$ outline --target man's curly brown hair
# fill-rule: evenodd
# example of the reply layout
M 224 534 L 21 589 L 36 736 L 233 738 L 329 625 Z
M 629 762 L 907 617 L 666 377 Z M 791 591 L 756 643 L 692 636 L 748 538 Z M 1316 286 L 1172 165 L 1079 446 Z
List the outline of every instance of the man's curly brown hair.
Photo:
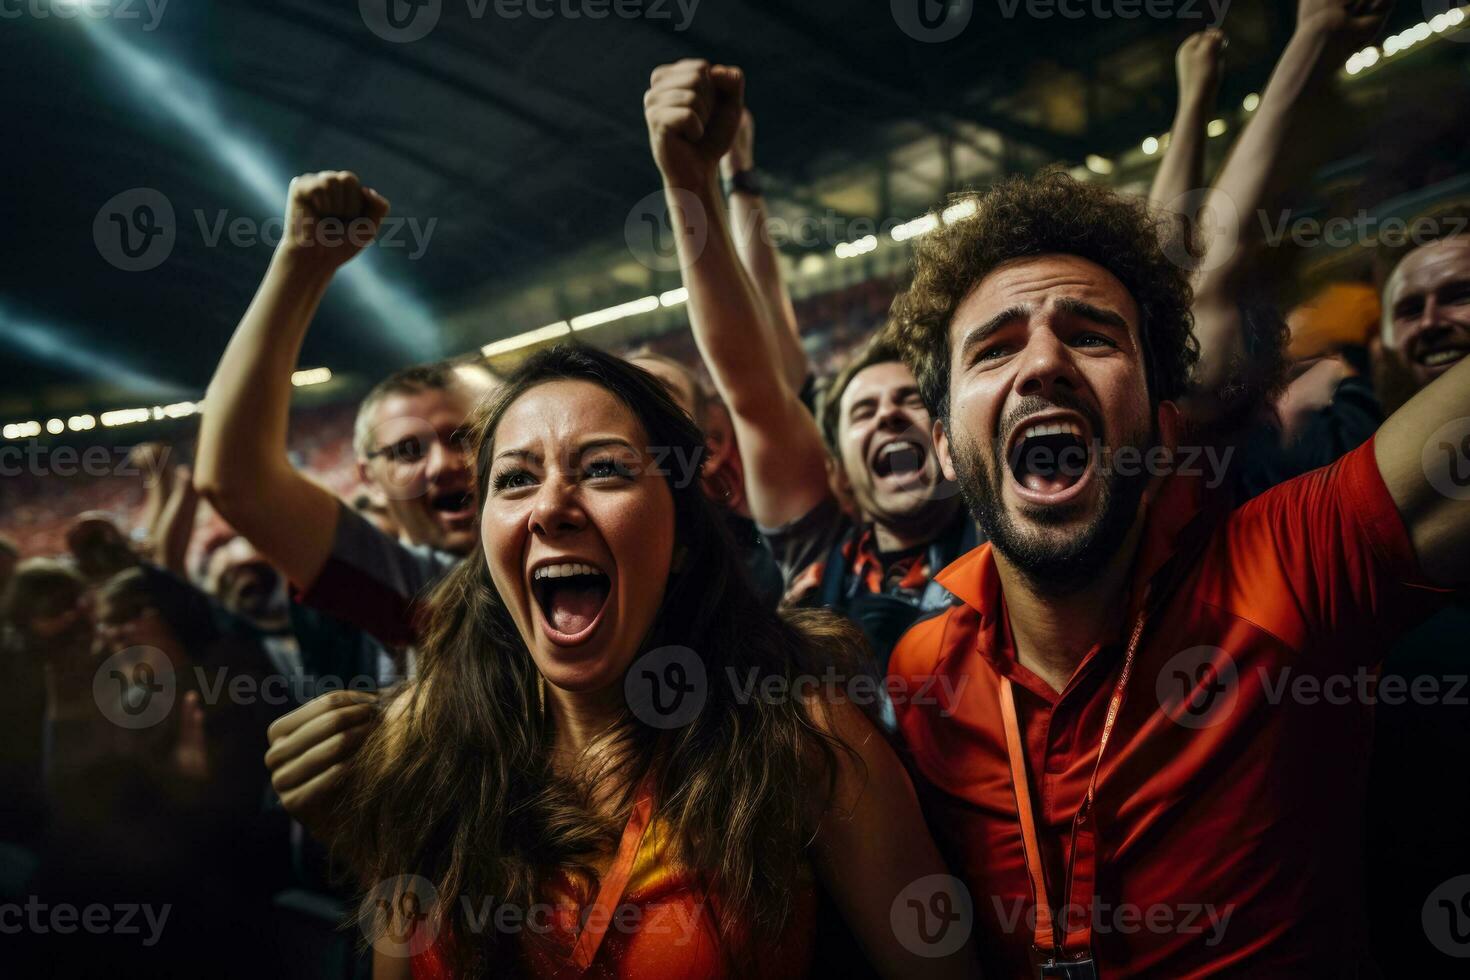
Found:
M 1186 253 L 1169 247 L 1170 225 L 1149 212 L 1145 202 L 1123 197 L 1101 186 L 1080 182 L 1054 169 L 1029 178 L 1012 177 L 981 193 L 954 195 L 951 204 L 973 201 L 978 209 L 973 217 L 944 226 L 922 239 L 914 256 L 914 276 L 909 288 L 894 301 L 893 334 L 917 380 L 922 396 L 935 419 L 949 420 L 950 326 L 958 305 L 983 278 L 1007 261 L 1046 254 L 1068 254 L 1093 261 L 1119 279 L 1137 304 L 1148 391 L 1153 404 L 1182 397 L 1200 352 L 1193 334 L 1192 293 L 1188 271 L 1168 256 Z

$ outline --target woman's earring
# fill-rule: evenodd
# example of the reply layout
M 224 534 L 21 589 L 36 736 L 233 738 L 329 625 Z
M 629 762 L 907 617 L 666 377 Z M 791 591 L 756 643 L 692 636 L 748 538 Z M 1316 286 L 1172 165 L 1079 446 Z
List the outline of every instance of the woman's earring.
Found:
M 537 685 L 538 709 L 541 717 L 545 718 L 546 707 L 545 703 L 546 699 L 546 682 L 544 676 L 537 671 Z

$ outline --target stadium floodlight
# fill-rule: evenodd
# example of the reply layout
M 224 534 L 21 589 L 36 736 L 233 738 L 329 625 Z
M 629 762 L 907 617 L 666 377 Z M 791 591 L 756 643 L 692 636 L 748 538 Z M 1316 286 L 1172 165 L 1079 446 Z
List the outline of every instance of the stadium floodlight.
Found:
M 90 376 L 100 377 L 129 389 L 141 392 L 182 393 L 184 389 L 176 383 L 136 370 L 113 357 L 93 353 L 90 344 L 82 338 L 81 333 L 54 323 L 26 320 L 11 316 L 0 307 L 0 344 L 19 349 L 39 361 L 53 363 Z
M 283 213 L 290 176 L 271 161 L 263 151 L 239 135 L 239 126 L 228 121 L 216 108 L 204 81 L 130 42 L 102 20 L 80 18 L 90 40 L 115 65 L 145 106 L 162 112 L 189 132 L 251 195 L 269 216 Z M 442 355 L 442 332 L 424 304 L 407 290 L 385 278 L 375 266 L 375 256 L 368 250 L 343 267 L 337 274 L 359 304 L 371 314 L 383 337 L 415 362 Z

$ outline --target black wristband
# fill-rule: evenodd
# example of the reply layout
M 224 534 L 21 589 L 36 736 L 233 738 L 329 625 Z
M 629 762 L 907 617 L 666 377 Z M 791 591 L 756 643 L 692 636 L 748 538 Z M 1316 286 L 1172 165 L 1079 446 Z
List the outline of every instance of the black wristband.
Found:
M 727 196 L 737 192 L 746 193 L 755 196 L 762 196 L 763 192 L 762 186 L 756 171 L 752 169 L 738 171 L 723 181 L 724 191 Z

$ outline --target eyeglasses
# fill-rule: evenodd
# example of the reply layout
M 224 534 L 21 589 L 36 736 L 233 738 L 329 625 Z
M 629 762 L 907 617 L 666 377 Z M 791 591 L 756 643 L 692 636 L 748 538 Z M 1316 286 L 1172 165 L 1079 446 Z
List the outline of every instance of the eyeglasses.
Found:
M 390 469 L 399 474 L 414 472 L 423 466 L 428 456 L 429 440 L 423 433 L 414 433 L 385 446 L 380 447 L 365 454 L 367 459 L 383 458 Z M 433 439 L 448 451 L 461 454 L 468 453 L 470 446 L 470 434 L 467 428 L 456 428 L 446 438 L 434 433 Z

